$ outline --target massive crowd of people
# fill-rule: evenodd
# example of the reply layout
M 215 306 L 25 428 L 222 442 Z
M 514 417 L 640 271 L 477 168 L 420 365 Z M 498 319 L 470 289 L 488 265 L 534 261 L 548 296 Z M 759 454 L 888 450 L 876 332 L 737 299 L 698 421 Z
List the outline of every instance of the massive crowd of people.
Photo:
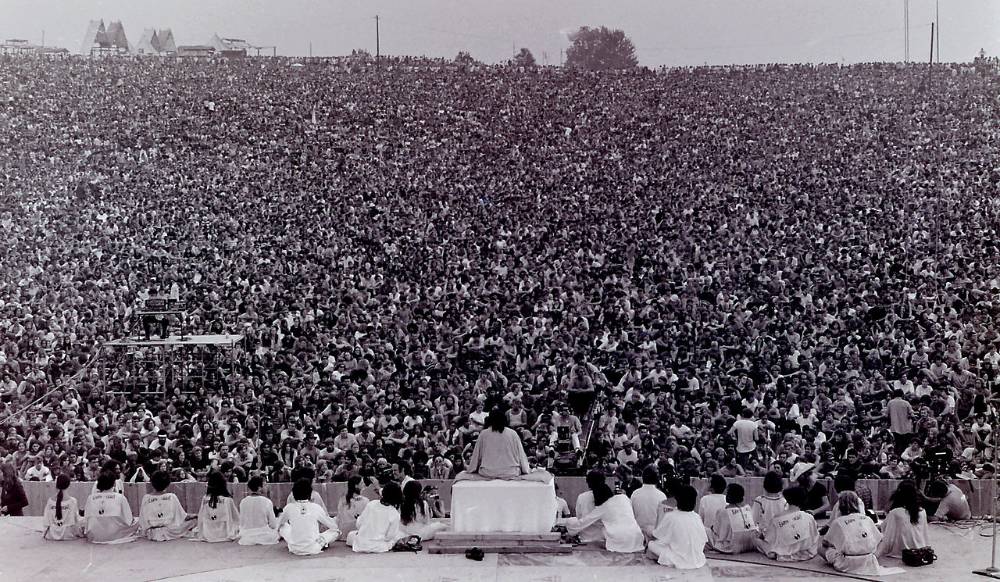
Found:
M 47 480 L 60 473 L 95 481 L 106 461 L 117 460 L 127 480 L 144 480 L 160 469 L 176 480 L 204 479 L 214 467 L 232 481 L 260 472 L 268 481 L 288 481 L 297 467 L 311 467 L 320 482 L 403 470 L 418 478 L 450 478 L 462 470 L 489 411 L 501 406 L 535 464 L 560 473 L 590 468 L 633 477 L 650 464 L 681 475 L 789 473 L 812 465 L 820 476 L 984 475 L 992 472 L 992 399 L 999 377 L 997 80 L 959 68 L 882 64 L 683 69 L 594 74 L 557 69 L 292 66 L 285 60 L 0 59 L 0 222 L 5 233 L 0 272 L 0 455 L 21 479 Z M 188 304 L 191 331 L 245 336 L 234 362 L 195 382 L 185 369 L 142 368 L 130 354 L 109 371 L 94 364 L 105 342 L 134 333 L 134 313 L 147 296 L 170 292 Z

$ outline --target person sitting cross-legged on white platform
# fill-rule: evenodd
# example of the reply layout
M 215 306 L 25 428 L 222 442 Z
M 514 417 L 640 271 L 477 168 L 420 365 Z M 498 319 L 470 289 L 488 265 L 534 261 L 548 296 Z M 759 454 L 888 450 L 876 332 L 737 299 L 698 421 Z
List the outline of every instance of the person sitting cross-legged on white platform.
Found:
M 553 478 L 551 474 L 544 470 L 531 468 L 520 438 L 516 431 L 506 426 L 507 420 L 505 413 L 499 409 L 493 409 L 487 417 L 486 426 L 479 434 L 466 470 L 455 477 L 456 481 L 467 480 L 522 480 L 549 483 Z
M 600 482 L 593 489 L 595 508 L 584 516 L 571 518 L 562 521 L 570 534 L 577 534 L 594 524 L 601 523 L 605 537 L 605 546 L 608 551 L 626 553 L 643 551 L 644 536 L 635 518 L 630 500 L 623 494 L 614 494 L 613 490 L 606 483 Z
M 284 507 L 278 522 L 278 530 L 282 539 L 286 541 L 290 553 L 298 555 L 313 555 L 321 552 L 337 539 L 340 533 L 336 521 L 332 518 L 317 504 L 310 500 L 313 492 L 312 483 L 309 479 L 301 478 L 294 483 L 292 492 L 294 501 Z M 326 526 L 326 531 L 320 532 L 320 525 Z
M 647 557 L 654 559 L 661 565 L 675 567 L 679 569 L 697 569 L 707 564 L 704 549 L 707 539 L 704 524 L 695 510 L 697 499 L 697 492 L 691 485 L 683 485 L 676 488 L 674 495 L 677 502 L 677 510 L 664 514 L 653 532 L 653 540 L 647 545 Z

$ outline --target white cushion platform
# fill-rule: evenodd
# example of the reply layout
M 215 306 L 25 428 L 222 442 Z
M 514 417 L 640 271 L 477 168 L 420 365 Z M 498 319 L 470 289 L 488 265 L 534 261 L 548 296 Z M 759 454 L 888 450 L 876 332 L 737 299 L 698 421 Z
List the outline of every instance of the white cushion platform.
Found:
M 537 482 L 492 480 L 488 481 L 461 481 L 454 483 L 452 490 L 451 509 L 453 532 L 483 532 L 549 533 L 555 524 L 557 507 L 554 482 L 544 483 Z

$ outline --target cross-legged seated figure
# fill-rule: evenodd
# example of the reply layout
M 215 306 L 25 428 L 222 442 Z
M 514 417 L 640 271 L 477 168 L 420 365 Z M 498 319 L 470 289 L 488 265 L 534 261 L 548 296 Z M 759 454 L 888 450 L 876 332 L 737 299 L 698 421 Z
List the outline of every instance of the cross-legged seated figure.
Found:
M 312 555 L 320 553 L 339 537 L 340 533 L 335 520 L 329 516 L 323 508 L 311 501 L 313 491 L 311 480 L 301 477 L 293 486 L 294 502 L 285 506 L 277 524 L 280 535 L 286 542 L 290 553 L 298 555 Z M 320 532 L 320 525 L 325 527 L 326 531 Z
M 479 435 L 466 471 L 456 476 L 456 481 L 467 480 L 522 480 L 549 483 L 552 479 L 552 475 L 543 469 L 532 470 L 520 439 L 516 431 L 507 427 L 506 415 L 497 408 L 490 412 L 486 422 L 486 427 Z

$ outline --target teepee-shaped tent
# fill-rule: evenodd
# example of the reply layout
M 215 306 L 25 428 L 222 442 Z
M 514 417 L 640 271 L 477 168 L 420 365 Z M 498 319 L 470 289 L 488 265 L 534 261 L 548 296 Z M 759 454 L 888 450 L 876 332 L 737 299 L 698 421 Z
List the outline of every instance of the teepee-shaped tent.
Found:
M 106 41 L 106 32 L 103 20 L 90 20 L 81 49 L 81 53 L 88 56 L 93 48 L 102 46 Z
M 108 27 L 106 32 L 110 45 L 118 51 L 121 52 L 132 52 L 122 24 L 120 21 L 113 21 Z
M 147 28 L 143 32 L 142 36 L 135 47 L 135 53 L 141 55 L 152 55 L 159 54 L 159 42 L 156 30 L 151 28 Z
M 168 28 L 164 29 L 160 29 L 156 35 L 159 45 L 159 49 L 161 53 L 170 54 L 176 53 L 177 49 L 171 29 Z

